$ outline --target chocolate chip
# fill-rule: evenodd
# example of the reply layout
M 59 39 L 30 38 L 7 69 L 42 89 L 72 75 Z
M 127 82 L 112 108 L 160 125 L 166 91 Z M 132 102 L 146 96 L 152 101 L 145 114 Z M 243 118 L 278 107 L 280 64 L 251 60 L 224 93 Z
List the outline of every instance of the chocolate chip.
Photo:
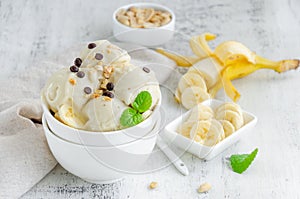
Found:
M 95 59 L 100 60 L 104 59 L 103 58 L 103 55 L 100 53 L 96 53 L 95 55 Z
M 85 87 L 84 90 L 84 91 L 86 94 L 90 94 L 92 91 L 93 90 L 89 87 Z
M 110 98 L 114 98 L 114 94 L 112 92 L 106 91 L 103 93 L 103 96 L 106 96 Z
M 89 49 L 92 49 L 96 47 L 96 44 L 94 43 L 89 43 L 88 46 Z
M 76 58 L 74 61 L 75 66 L 80 67 L 82 63 L 82 60 L 80 58 Z
M 76 66 L 74 65 L 70 67 L 70 71 L 73 72 L 78 72 L 79 70 L 80 69 Z
M 78 76 L 76 77 L 82 78 L 86 75 L 85 74 L 83 71 L 79 71 L 79 73 L 78 71 L 76 75 Z
M 114 88 L 114 84 L 111 82 L 109 82 L 109 84 L 108 82 L 106 86 L 107 90 L 112 91 Z
M 150 69 L 146 67 L 143 67 L 143 71 L 147 73 L 151 72 L 150 71 Z

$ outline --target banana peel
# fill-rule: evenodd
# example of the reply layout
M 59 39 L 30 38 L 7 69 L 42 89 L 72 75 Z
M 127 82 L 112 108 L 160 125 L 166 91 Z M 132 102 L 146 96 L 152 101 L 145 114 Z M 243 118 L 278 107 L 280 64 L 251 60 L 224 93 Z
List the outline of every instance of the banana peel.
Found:
M 159 48 L 155 51 L 163 55 L 176 62 L 177 65 L 183 67 L 189 67 L 201 60 L 201 58 L 193 56 L 186 56 L 180 55 L 173 53 L 168 52 L 160 48 Z
M 216 37 L 216 35 L 209 33 L 203 33 L 203 34 L 196 36 L 192 37 L 190 40 L 190 46 L 195 55 L 202 59 L 212 55 L 213 53 L 208 44 L 208 41 L 214 40 Z
M 211 96 L 215 96 L 219 89 L 221 89 L 223 84 L 226 93 L 234 102 L 238 101 L 240 97 L 240 93 L 237 90 L 233 85 L 231 81 L 235 79 L 238 79 L 247 76 L 256 71 L 262 69 L 270 69 L 280 73 L 299 68 L 299 60 L 284 60 L 276 62 L 271 61 L 261 57 L 257 56 L 256 62 L 257 64 L 250 63 L 246 61 L 237 62 L 237 63 L 228 66 L 221 71 L 221 77 L 222 81 L 219 81 L 210 91 Z
M 205 33 L 198 36 L 195 36 L 191 38 L 190 42 L 190 46 L 193 52 L 196 56 L 186 56 L 180 55 L 173 53 L 168 52 L 163 49 L 159 48 L 156 49 L 156 53 L 157 52 L 163 55 L 176 62 L 177 65 L 183 67 L 189 67 L 201 60 L 208 57 L 213 55 L 213 53 L 209 46 L 207 42 L 212 40 L 216 38 L 216 35 L 209 33 Z
M 232 80 L 245 77 L 260 69 L 270 69 L 275 71 L 279 73 L 285 72 L 290 70 L 294 70 L 298 68 L 300 63 L 300 60 L 296 59 L 292 59 L 277 61 L 273 61 L 260 56 L 256 54 L 249 49 L 241 43 L 234 41 L 226 41 L 220 44 L 216 47 L 214 51 L 211 50 L 208 44 L 208 42 L 216 38 L 216 35 L 209 33 L 204 33 L 197 36 L 192 37 L 190 41 L 190 46 L 193 52 L 197 56 L 184 56 L 172 53 L 167 52 L 162 49 L 157 49 L 156 51 L 161 54 L 166 56 L 176 62 L 178 66 L 187 67 L 193 66 L 196 63 L 208 57 L 212 57 L 217 59 L 221 63 L 220 65 L 222 68 L 220 74 L 220 79 L 213 86 L 209 88 L 209 93 L 213 98 L 223 86 L 226 93 L 234 102 L 238 101 L 241 95 L 237 90 L 232 83 Z

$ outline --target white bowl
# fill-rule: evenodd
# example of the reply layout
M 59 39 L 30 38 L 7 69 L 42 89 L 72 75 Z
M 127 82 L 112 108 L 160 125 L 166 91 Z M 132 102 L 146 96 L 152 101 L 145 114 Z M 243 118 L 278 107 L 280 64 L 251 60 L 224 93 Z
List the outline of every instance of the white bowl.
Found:
M 206 146 L 185 137 L 177 132 L 178 127 L 190 116 L 191 110 L 181 116 L 177 118 L 166 126 L 163 136 L 168 139 L 168 141 L 182 149 L 191 153 L 202 159 L 210 160 L 216 156 L 230 146 L 236 142 L 243 136 L 247 133 L 250 133 L 252 128 L 256 125 L 258 119 L 254 115 L 248 112 L 243 111 L 244 120 L 245 122 L 244 126 L 239 129 L 229 136 L 214 146 Z M 213 110 L 220 105 L 224 103 L 223 101 L 211 99 L 205 101 L 201 103 L 208 106 L 210 106 Z
M 133 173 L 138 173 L 139 168 L 144 164 L 153 150 L 154 146 L 155 146 L 157 134 L 160 129 L 160 125 L 158 124 L 153 131 L 151 136 L 146 139 L 144 138 L 126 144 L 110 147 L 94 147 L 81 145 L 67 141 L 58 137 L 48 128 L 46 119 L 44 114 L 43 116 L 43 126 L 49 147 L 52 153 L 61 166 L 71 173 L 89 182 L 101 184 L 110 183 L 118 180 L 126 175 Z
M 158 4 L 152 3 L 134 3 L 132 4 L 126 5 L 119 8 L 113 13 L 113 33 L 115 38 L 120 41 L 138 44 L 145 46 L 156 46 L 164 44 L 172 38 L 174 33 L 175 23 L 175 15 L 173 11 L 166 7 Z M 171 21 L 167 24 L 159 27 L 151 28 L 134 28 L 124 25 L 117 20 L 116 17 L 117 12 L 121 9 L 125 9 L 126 10 L 132 6 L 137 7 L 148 8 L 152 8 L 156 10 L 168 11 L 172 15 Z
M 74 143 L 81 144 L 89 146 L 111 146 L 123 144 L 127 143 L 143 138 L 150 136 L 153 129 L 154 128 L 158 118 L 160 118 L 160 113 L 161 95 L 160 100 L 149 117 L 138 125 L 128 128 L 116 131 L 106 132 L 97 132 L 81 130 L 70 127 L 59 121 L 52 115 L 46 103 L 42 97 L 42 105 L 44 113 L 45 118 L 51 131 L 55 133 L 59 137 L 66 140 Z

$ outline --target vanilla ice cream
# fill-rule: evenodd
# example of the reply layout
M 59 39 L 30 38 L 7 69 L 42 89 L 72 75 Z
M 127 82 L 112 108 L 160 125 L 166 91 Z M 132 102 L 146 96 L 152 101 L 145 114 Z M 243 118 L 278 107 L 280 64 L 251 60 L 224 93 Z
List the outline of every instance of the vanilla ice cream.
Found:
M 150 109 L 142 116 L 149 116 L 159 101 L 161 96 L 158 82 L 153 71 L 146 67 L 143 68 L 129 64 L 131 59 L 127 52 L 105 40 L 101 40 L 88 44 L 82 51 L 79 57 L 75 59 L 74 65 L 69 68 L 64 68 L 58 71 L 50 77 L 42 91 L 42 99 L 52 112 L 55 117 L 62 122 L 72 127 L 92 131 L 111 131 L 126 128 L 120 125 L 120 118 L 123 111 L 131 106 L 137 95 L 142 91 L 147 91 L 151 94 L 152 102 Z

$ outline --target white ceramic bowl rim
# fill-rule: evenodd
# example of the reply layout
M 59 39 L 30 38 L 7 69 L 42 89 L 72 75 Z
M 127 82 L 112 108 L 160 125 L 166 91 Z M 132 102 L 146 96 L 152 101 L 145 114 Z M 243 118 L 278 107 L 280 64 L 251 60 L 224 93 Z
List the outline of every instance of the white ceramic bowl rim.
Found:
M 147 31 L 155 29 L 162 29 L 164 28 L 174 21 L 175 21 L 175 13 L 169 8 L 165 6 L 158 4 L 154 3 L 150 3 L 142 2 L 140 3 L 135 3 L 124 5 L 116 9 L 113 14 L 113 19 L 116 23 L 125 28 L 129 30 L 127 31 L 134 30 Z M 162 26 L 151 28 L 133 28 L 125 25 L 119 22 L 116 17 L 117 12 L 121 9 L 127 9 L 131 7 L 153 7 L 156 9 L 157 9 L 169 12 L 171 15 L 171 21 L 168 23 Z
M 158 103 L 155 106 L 153 111 L 150 116 L 140 123 L 136 125 L 131 127 L 118 130 L 114 131 L 90 131 L 79 129 L 74 128 L 67 125 L 59 121 L 51 114 L 49 109 L 46 103 L 43 98 L 43 96 L 41 96 L 42 106 L 44 111 L 47 111 L 46 115 L 47 114 L 54 118 L 54 121 L 68 129 L 70 129 L 80 131 L 80 133 L 87 134 L 96 133 L 100 133 L 108 135 L 109 134 L 115 134 L 120 133 L 127 130 L 141 126 L 152 116 L 158 111 L 160 110 L 161 102 L 161 97 L 162 99 L 161 93 L 159 99 Z
M 98 148 L 104 149 L 108 149 L 118 147 L 124 147 L 129 145 L 135 142 L 143 140 L 143 138 L 141 139 L 137 139 L 130 142 L 128 142 L 116 145 L 110 146 L 92 146 L 75 143 L 73 142 L 60 137 L 54 133 L 53 133 L 49 127 L 45 117 L 43 113 L 42 120 L 42 122 L 43 128 L 51 134 L 51 136 L 55 137 L 58 140 L 67 144 L 74 145 L 79 147 L 83 147 L 93 149 L 100 149 Z M 149 137 L 147 137 L 147 139 L 151 139 L 152 137 L 157 136 L 157 135 L 160 131 L 159 126 L 160 126 L 160 122 L 156 122 L 156 126 L 151 130 L 153 131 L 157 131 Z M 150 133 L 152 133 L 151 131 Z

